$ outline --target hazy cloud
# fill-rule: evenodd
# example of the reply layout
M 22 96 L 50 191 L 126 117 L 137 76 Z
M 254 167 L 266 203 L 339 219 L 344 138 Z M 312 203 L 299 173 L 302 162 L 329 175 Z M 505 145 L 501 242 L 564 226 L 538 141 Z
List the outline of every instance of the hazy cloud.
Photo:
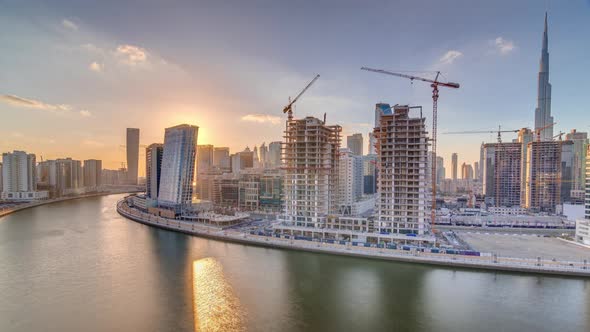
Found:
M 240 120 L 250 122 L 265 123 L 269 123 L 275 125 L 280 124 L 282 119 L 278 116 L 271 115 L 265 114 L 247 114 L 249 115 L 242 116 Z
M 102 72 L 104 65 L 101 64 L 96 62 L 92 62 L 89 66 L 89 68 L 91 71 L 98 72 Z
M 464 55 L 463 54 L 463 53 L 459 51 L 455 50 L 448 50 L 439 60 L 439 62 L 443 64 L 451 64 L 458 58 Z
M 0 102 L 16 107 L 34 109 L 48 111 L 54 113 L 68 113 L 74 111 L 71 105 L 63 104 L 51 104 L 36 100 L 20 97 L 13 95 L 0 95 Z M 78 112 L 81 116 L 87 117 L 92 114 L 86 110 L 82 110 Z
M 124 63 L 133 66 L 146 63 L 147 62 L 148 52 L 144 49 L 140 47 L 135 46 L 126 44 L 122 45 L 119 45 L 115 51 L 115 55 Z
M 37 100 L 29 99 L 24 98 L 13 95 L 0 95 L 0 101 L 13 106 L 43 110 L 59 112 L 57 111 L 71 111 L 71 106 L 63 104 L 50 104 L 42 102 Z
M 76 31 L 78 30 L 78 26 L 73 22 L 67 19 L 63 19 L 61 23 L 63 27 L 67 28 L 68 29 Z
M 507 40 L 502 37 L 497 37 L 492 43 L 497 49 L 500 53 L 504 55 L 509 53 L 515 49 L 515 45 L 513 41 Z

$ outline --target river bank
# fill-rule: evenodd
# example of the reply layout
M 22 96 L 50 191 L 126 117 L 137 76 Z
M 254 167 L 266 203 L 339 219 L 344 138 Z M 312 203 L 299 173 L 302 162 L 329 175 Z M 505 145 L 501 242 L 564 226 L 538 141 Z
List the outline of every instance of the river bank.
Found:
M 29 203 L 19 204 L 13 208 L 0 211 L 0 218 L 7 215 L 23 210 L 40 206 L 60 202 L 79 199 L 85 198 L 102 196 L 118 194 L 122 194 L 129 193 L 129 191 L 124 191 L 120 192 L 116 191 L 117 192 L 103 192 L 67 197 L 63 197 L 35 202 Z
M 274 248 L 322 253 L 385 260 L 442 266 L 486 270 L 582 277 L 590 277 L 590 266 L 587 266 L 587 262 L 573 261 L 536 260 L 492 255 L 488 256 L 470 256 L 428 253 L 424 252 L 353 246 L 349 244 L 343 245 L 256 235 L 201 225 L 193 223 L 163 218 L 147 214 L 126 205 L 125 200 L 117 202 L 117 212 L 123 216 L 134 221 L 148 225 L 177 232 L 223 241 Z

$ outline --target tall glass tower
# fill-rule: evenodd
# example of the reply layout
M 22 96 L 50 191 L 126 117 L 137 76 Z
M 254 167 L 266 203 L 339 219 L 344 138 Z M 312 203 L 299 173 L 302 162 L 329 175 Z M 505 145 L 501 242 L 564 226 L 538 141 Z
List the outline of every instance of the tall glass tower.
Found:
M 164 150 L 162 159 L 161 174 L 158 198 L 159 205 L 166 206 L 179 210 L 191 203 L 193 190 L 193 182 L 195 178 L 195 162 L 198 132 L 198 127 L 185 124 L 165 129 Z

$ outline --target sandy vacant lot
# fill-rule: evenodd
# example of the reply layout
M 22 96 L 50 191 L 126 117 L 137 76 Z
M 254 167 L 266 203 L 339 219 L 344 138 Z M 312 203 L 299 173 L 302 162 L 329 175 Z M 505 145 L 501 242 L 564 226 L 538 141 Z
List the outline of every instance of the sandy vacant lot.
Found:
M 501 256 L 532 258 L 541 257 L 546 259 L 569 260 L 573 260 L 578 261 L 587 259 L 590 265 L 590 248 L 580 246 L 566 242 L 556 238 L 537 237 L 536 235 L 504 234 L 487 234 L 483 232 L 478 233 L 474 232 L 456 232 L 456 234 L 469 244 L 476 251 L 495 253 Z

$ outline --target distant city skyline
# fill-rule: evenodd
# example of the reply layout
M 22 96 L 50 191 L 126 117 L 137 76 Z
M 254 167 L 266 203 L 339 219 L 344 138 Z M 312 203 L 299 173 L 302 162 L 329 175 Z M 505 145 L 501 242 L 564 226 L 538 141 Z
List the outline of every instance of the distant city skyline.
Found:
M 428 87 L 360 72 L 360 66 L 367 65 L 395 70 L 441 69 L 446 79 L 461 83 L 460 91 L 442 91 L 439 103 L 439 131 L 494 129 L 498 124 L 507 129 L 533 126 L 545 10 L 549 12 L 552 96 L 552 114 L 558 122 L 553 131 L 588 131 L 588 125 L 578 118 L 587 111 L 584 78 L 579 69 L 590 67 L 589 45 L 582 42 L 590 33 L 590 3 L 581 1 L 547 5 L 536 1 L 514 3 L 507 1 L 475 6 L 463 1 L 441 4 L 431 2 L 429 12 L 423 12 L 423 5 L 380 2 L 371 7 L 361 3 L 331 4 L 304 4 L 298 9 L 254 3 L 252 8 L 219 4 L 146 4 L 139 13 L 131 4 L 117 4 L 118 16 L 104 14 L 115 10 L 110 4 L 98 4 L 89 12 L 85 4 L 73 1 L 57 1 L 52 3 L 9 1 L 0 4 L 0 29 L 14 32 L 0 36 L 5 51 L 1 63 L 3 74 L 0 78 L 0 110 L 2 114 L 0 151 L 24 150 L 46 158 L 102 159 L 104 168 L 117 169 L 125 159 L 125 127 L 141 128 L 141 145 L 163 142 L 162 129 L 182 123 L 199 126 L 199 143 L 228 147 L 234 153 L 264 142 L 280 141 L 284 127 L 283 105 L 316 73 L 323 75 L 310 91 L 302 98 L 294 112 L 296 117 L 328 115 L 328 122 L 343 126 L 343 137 L 360 131 L 367 142 L 376 103 L 423 105 L 429 129 L 431 100 Z M 478 136 L 439 136 L 439 152 L 449 170 L 452 152 L 459 152 L 461 162 L 477 162 L 480 142 L 494 142 L 494 134 Z M 386 11 L 397 12 L 400 19 L 376 22 L 374 18 Z M 292 13 L 287 22 L 275 19 L 286 9 Z M 144 175 L 144 152 L 140 152 L 140 176 Z

